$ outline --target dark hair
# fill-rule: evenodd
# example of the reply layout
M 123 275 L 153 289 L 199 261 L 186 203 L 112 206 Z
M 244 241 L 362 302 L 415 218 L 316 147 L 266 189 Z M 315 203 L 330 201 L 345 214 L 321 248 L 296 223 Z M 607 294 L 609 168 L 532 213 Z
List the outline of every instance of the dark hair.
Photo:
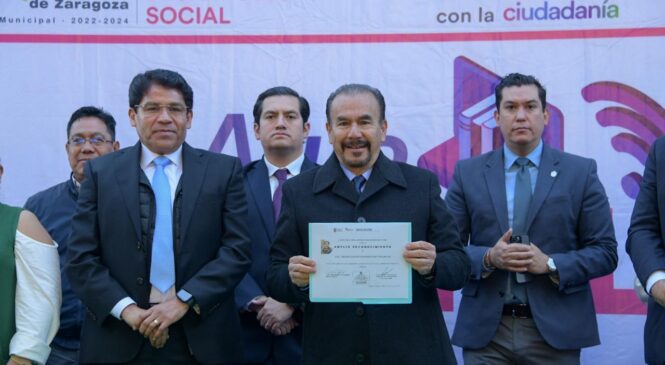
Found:
M 74 111 L 69 120 L 67 126 L 67 136 L 69 139 L 72 125 L 78 120 L 84 117 L 95 117 L 101 120 L 106 126 L 106 128 L 110 135 L 112 141 L 115 141 L 115 130 L 116 122 L 113 116 L 105 111 L 101 108 L 96 107 L 92 106 L 84 106 Z
M 139 104 L 152 85 L 156 84 L 166 88 L 175 89 L 181 93 L 188 109 L 193 109 L 193 90 L 184 78 L 178 73 L 174 71 L 161 69 L 157 69 L 138 74 L 132 80 L 129 87 L 129 107 L 132 108 Z
M 332 93 L 330 95 L 327 100 L 326 105 L 326 114 L 327 120 L 330 124 L 331 120 L 330 111 L 332 103 L 336 97 L 342 94 L 347 94 L 354 95 L 362 93 L 368 93 L 372 94 L 375 98 L 379 105 L 380 111 L 380 117 L 381 121 L 385 120 L 385 113 L 386 107 L 385 100 L 381 92 L 377 89 L 368 85 L 364 84 L 346 84 L 341 86 Z
M 546 106 L 546 90 L 534 76 L 529 75 L 525 75 L 518 73 L 512 73 L 502 78 L 500 82 L 495 88 L 495 104 L 498 111 L 502 100 L 502 92 L 504 88 L 509 87 L 516 87 L 528 85 L 535 85 L 538 90 L 538 94 L 540 101 L 542 105 L 542 109 L 545 110 Z
M 286 95 L 296 97 L 299 102 L 299 111 L 304 123 L 308 121 L 310 114 L 310 107 L 308 101 L 294 90 L 288 87 L 282 86 L 276 86 L 278 87 L 273 87 L 266 90 L 259 95 L 254 105 L 253 109 L 254 123 L 259 124 L 261 115 L 263 110 L 263 103 L 266 98 L 274 96 Z

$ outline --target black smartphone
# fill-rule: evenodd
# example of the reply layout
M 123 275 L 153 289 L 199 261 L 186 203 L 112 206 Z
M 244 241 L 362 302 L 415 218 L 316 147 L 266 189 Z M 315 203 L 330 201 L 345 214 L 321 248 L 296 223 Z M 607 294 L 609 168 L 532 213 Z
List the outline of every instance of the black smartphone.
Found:
M 520 235 L 512 235 L 510 238 L 509 243 L 513 243 L 528 244 L 526 245 L 530 244 L 530 241 L 528 235 L 524 234 Z

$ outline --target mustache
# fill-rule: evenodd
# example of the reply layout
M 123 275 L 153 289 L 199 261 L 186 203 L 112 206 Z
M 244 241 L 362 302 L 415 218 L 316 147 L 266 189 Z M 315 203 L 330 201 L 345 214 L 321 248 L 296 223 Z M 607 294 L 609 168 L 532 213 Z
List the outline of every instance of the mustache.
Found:
M 345 148 L 365 148 L 370 146 L 370 143 L 366 140 L 352 140 L 350 141 L 346 141 L 341 145 Z

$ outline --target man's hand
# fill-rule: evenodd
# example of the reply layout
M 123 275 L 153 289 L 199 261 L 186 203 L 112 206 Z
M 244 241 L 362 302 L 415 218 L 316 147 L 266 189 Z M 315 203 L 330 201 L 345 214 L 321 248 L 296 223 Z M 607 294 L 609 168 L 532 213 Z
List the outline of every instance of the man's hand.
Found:
M 665 280 L 658 280 L 651 288 L 651 294 L 655 301 L 661 306 L 665 307 Z
M 535 274 L 545 274 L 549 273 L 549 266 L 548 268 L 547 263 L 549 256 L 543 253 L 535 244 L 531 243 L 529 246 L 531 251 L 533 254 L 532 263 L 528 267 L 528 272 Z
M 31 365 L 32 361 L 26 358 L 16 355 L 12 355 L 6 364 L 9 365 Z
M 533 262 L 533 258 L 534 254 L 531 245 L 516 243 L 511 244 L 509 241 L 512 234 L 512 229 L 508 229 L 504 234 L 489 251 L 489 260 L 491 265 L 498 268 L 515 272 L 524 272 L 528 271 L 529 267 Z
M 145 337 L 159 339 L 167 329 L 171 325 L 181 319 L 189 309 L 189 306 L 181 301 L 176 297 L 175 297 L 150 308 L 148 316 L 141 322 L 139 329 L 140 333 Z
M 169 338 L 168 332 L 168 328 L 163 331 L 153 331 L 152 335 L 149 339 L 152 346 L 158 349 L 162 348 L 165 344 Z
M 138 330 L 141 324 L 144 320 L 149 314 L 148 311 L 138 307 L 136 304 L 131 304 L 126 307 L 122 311 L 120 316 L 122 320 L 130 326 L 134 331 Z
M 282 336 L 280 335 L 285 335 L 291 332 L 294 328 L 298 326 L 298 322 L 293 318 L 290 318 L 285 321 L 281 323 L 278 323 L 274 324 L 270 331 L 273 335 Z
M 299 287 L 305 287 L 309 285 L 309 274 L 316 272 L 315 261 L 307 257 L 303 256 L 294 256 L 289 259 L 288 271 L 290 278 L 293 284 Z
M 249 311 L 257 313 L 262 309 L 269 297 L 262 295 L 256 297 L 249 302 L 247 307 Z
M 412 265 L 413 269 L 422 275 L 427 275 L 431 273 L 436 259 L 436 247 L 431 243 L 423 241 L 418 241 L 409 243 L 405 246 L 405 250 L 403 256 L 406 262 Z
M 286 321 L 291 317 L 294 311 L 294 308 L 287 304 L 279 302 L 271 298 L 268 298 L 263 307 L 258 313 L 257 317 L 262 327 L 269 331 L 271 331 L 274 326 Z

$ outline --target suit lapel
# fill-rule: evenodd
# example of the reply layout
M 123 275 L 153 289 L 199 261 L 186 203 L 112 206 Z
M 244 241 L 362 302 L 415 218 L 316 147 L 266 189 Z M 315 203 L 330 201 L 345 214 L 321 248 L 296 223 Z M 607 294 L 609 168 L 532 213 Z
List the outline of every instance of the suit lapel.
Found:
M 181 237 L 180 242 L 184 242 L 188 229 L 189 222 L 194 215 L 194 211 L 201 187 L 206 175 L 207 160 L 203 154 L 190 147 L 187 143 L 184 143 L 182 152 L 183 166 L 183 170 L 181 178 L 182 196 L 181 206 L 182 210 L 180 217 L 181 223 L 180 235 Z
M 402 172 L 397 164 L 391 161 L 381 152 L 374 166 L 369 179 L 366 184 L 365 189 L 360 196 L 358 204 L 360 204 L 378 192 L 391 182 L 406 189 L 407 184 Z
M 559 157 L 558 152 L 544 145 L 541 159 L 541 163 L 538 170 L 538 176 L 526 224 L 527 233 L 537 213 L 542 206 L 544 201 L 549 194 L 551 190 L 557 175 L 556 170 L 559 164 Z
M 253 168 L 247 172 L 247 178 L 250 190 L 247 194 L 251 194 L 267 233 L 272 241 L 275 229 L 272 199 L 267 166 L 263 160 L 263 158 L 254 164 Z
M 355 205 L 358 199 L 358 195 L 354 189 L 352 184 L 344 174 L 334 153 L 333 152 L 325 163 L 316 173 L 313 186 L 313 193 L 318 194 L 332 185 L 332 190 L 333 194 L 337 195 Z
M 122 193 L 122 197 L 129 217 L 131 221 L 136 234 L 137 239 L 141 239 L 139 209 L 139 177 L 142 172 L 140 166 L 140 158 L 141 144 L 138 143 L 132 147 L 125 149 L 119 151 L 115 158 L 113 163 L 114 175 L 119 188 Z
M 487 158 L 486 168 L 484 172 L 485 181 L 502 234 L 507 231 L 509 227 L 508 220 L 507 200 L 505 182 L 505 173 L 503 163 L 503 153 L 501 148 L 490 153 Z
M 311 169 L 317 166 L 317 164 L 313 162 L 306 157 L 305 157 L 302 164 L 301 169 L 301 173 Z

